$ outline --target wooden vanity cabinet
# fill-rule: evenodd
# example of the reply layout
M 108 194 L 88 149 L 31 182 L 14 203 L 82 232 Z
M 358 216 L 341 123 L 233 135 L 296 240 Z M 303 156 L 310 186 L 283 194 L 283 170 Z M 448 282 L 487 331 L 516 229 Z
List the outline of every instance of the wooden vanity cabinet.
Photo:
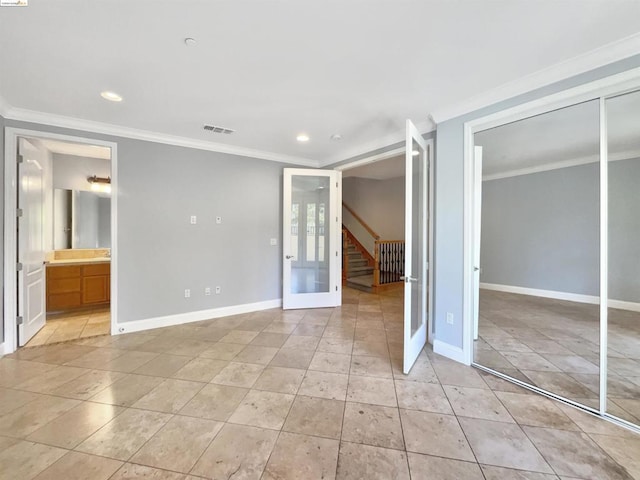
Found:
M 57 311 L 110 303 L 110 263 L 104 263 L 98 263 L 75 265 L 48 265 L 46 269 L 47 281 L 47 312 Z

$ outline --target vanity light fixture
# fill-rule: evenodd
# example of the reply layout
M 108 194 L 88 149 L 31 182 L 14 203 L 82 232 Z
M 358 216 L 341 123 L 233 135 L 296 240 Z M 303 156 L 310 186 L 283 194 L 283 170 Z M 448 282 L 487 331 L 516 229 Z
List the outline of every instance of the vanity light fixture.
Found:
M 88 176 L 87 180 L 90 184 L 93 191 L 107 193 L 111 193 L 111 181 L 110 177 L 97 177 L 96 175 L 89 177 Z

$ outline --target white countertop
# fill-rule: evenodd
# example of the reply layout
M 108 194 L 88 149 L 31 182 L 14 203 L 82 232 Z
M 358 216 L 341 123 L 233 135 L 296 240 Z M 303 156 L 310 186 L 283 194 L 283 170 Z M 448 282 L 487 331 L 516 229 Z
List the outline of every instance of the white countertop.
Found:
M 111 258 L 109 257 L 96 257 L 94 258 L 90 258 L 68 259 L 58 259 L 50 260 L 45 263 L 48 265 L 53 265 L 76 264 L 102 263 L 110 262 Z

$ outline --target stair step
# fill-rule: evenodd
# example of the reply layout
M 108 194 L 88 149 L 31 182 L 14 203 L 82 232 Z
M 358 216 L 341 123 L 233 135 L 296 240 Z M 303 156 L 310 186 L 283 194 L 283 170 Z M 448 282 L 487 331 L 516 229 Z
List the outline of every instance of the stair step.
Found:
M 348 272 L 349 276 L 357 276 L 368 275 L 372 274 L 374 269 L 371 267 L 366 266 L 364 267 L 356 267 L 352 269 L 349 269 Z

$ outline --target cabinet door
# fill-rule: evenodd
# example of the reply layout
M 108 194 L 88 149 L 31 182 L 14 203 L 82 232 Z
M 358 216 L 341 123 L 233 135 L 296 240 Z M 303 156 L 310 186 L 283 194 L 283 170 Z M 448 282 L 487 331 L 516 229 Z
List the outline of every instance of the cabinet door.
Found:
M 83 291 L 82 295 L 83 304 L 87 304 L 106 303 L 109 298 L 108 286 L 109 286 L 108 275 L 83 277 Z

